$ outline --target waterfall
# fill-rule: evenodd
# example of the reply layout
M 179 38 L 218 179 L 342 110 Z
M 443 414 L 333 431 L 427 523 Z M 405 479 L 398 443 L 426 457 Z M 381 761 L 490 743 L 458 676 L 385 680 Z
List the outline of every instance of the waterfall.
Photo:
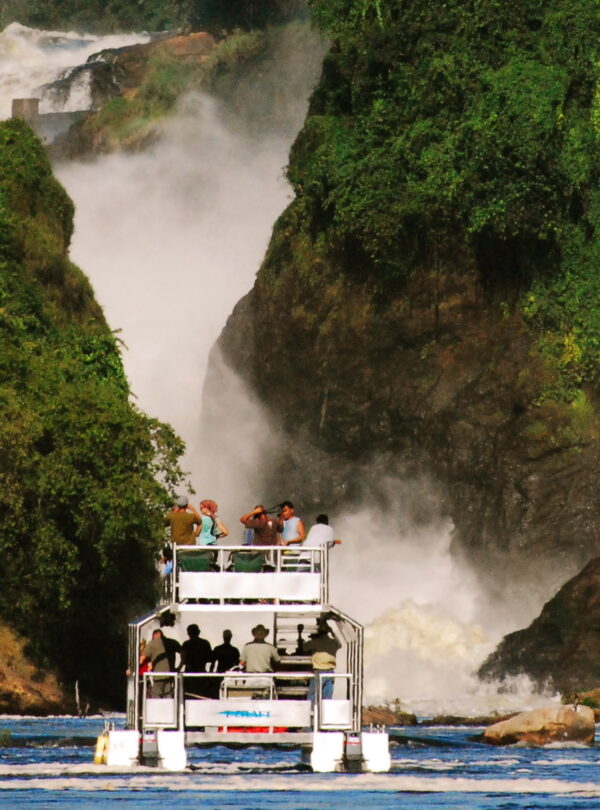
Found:
M 317 78 L 324 47 L 316 37 L 312 53 L 288 53 L 280 91 L 286 98 L 284 118 L 272 132 L 253 133 L 215 98 L 198 92 L 187 95 L 164 126 L 159 141 L 142 154 L 101 156 L 92 162 L 60 164 L 55 170 L 77 206 L 71 256 L 90 278 L 109 321 L 125 343 L 124 363 L 138 405 L 148 413 L 172 424 L 189 446 L 184 462 L 200 497 L 216 498 L 236 543 L 237 517 L 257 501 L 251 484 L 265 448 L 278 442 L 265 415 L 230 371 L 222 369 L 215 405 L 226 415 L 232 431 L 208 449 L 199 439 L 199 411 L 208 355 L 233 307 L 251 287 L 266 250 L 274 221 L 292 198 L 283 174 L 289 148 L 305 117 L 309 93 Z M 497 689 L 480 685 L 472 673 L 503 634 L 530 619 L 509 606 L 489 605 L 473 572 L 450 555 L 451 525 L 441 518 L 425 528 L 406 521 L 406 482 L 387 482 L 399 492 L 384 515 L 361 503 L 334 517 L 336 532 L 345 542 L 331 554 L 333 602 L 366 623 L 366 699 L 406 701 L 405 707 L 426 711 L 443 705 L 481 711 L 500 705 Z M 15 23 L 0 33 L 0 115 L 8 117 L 13 97 L 27 97 L 101 49 L 148 41 L 146 33 L 103 37 L 28 29 Z M 72 93 L 61 101 L 45 97 L 41 111 L 90 102 L 84 73 L 77 102 Z M 231 473 L 213 479 L 215 452 L 225 456 Z M 530 700 L 529 684 L 519 683 L 515 701 Z M 301 90 L 284 82 L 292 73 L 303 82 Z M 314 516 L 304 516 L 309 526 Z
M 73 32 L 42 31 L 13 23 L 0 32 L 0 118 L 5 119 L 11 116 L 11 105 L 14 98 L 41 97 L 40 113 L 68 111 L 86 108 L 77 105 L 89 102 L 89 94 L 71 98 L 55 98 L 50 94 L 44 95 L 41 91 L 42 86 L 54 81 L 74 68 L 85 63 L 89 56 L 101 50 L 146 42 L 150 39 L 147 34 L 124 34 L 104 36 L 84 35 Z

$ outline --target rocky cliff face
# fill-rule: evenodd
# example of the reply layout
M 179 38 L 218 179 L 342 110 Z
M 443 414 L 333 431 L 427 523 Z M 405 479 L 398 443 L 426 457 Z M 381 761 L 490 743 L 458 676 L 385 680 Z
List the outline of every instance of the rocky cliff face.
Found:
M 483 289 L 475 267 L 449 276 L 431 274 L 413 279 L 400 294 L 380 302 L 369 286 L 340 277 L 335 267 L 308 253 L 309 262 L 300 264 L 309 247 L 283 219 L 254 289 L 235 311 L 220 341 L 227 359 L 248 381 L 277 380 L 277 384 L 259 387 L 260 397 L 284 424 L 289 440 L 287 459 L 282 461 L 291 490 L 316 499 L 320 490 L 339 502 L 359 491 L 351 470 L 371 464 L 402 477 L 427 475 L 440 482 L 444 507 L 456 525 L 455 544 L 483 570 L 492 573 L 491 584 L 501 589 L 551 579 L 555 584 L 580 568 L 595 551 L 598 515 L 594 470 L 598 461 L 595 415 L 579 434 L 575 410 L 545 407 L 535 403 L 551 374 L 537 350 L 534 336 L 517 312 L 503 313 L 500 297 Z M 319 267 L 318 280 L 313 277 L 313 262 Z
M 18 713 L 37 715 L 44 715 L 52 713 L 64 713 L 75 710 L 74 700 L 65 695 L 53 674 L 41 670 L 33 665 L 26 655 L 24 642 L 7 627 L 0 624 L 0 712 L 13 714 Z
M 376 4 L 361 17 L 350 0 L 327 4 L 314 0 L 313 13 L 334 39 L 306 124 L 293 149 L 289 172 L 297 197 L 278 223 L 253 291 L 237 306 L 220 340 L 222 352 L 285 427 L 290 443 L 280 462 L 291 490 L 315 499 L 324 488 L 340 503 L 360 489 L 353 470 L 377 463 L 404 477 L 426 474 L 439 482 L 444 507 L 455 523 L 454 551 L 467 554 L 497 591 L 551 588 L 579 569 L 595 552 L 600 511 L 595 484 L 598 453 L 597 323 L 591 312 L 599 293 L 589 263 L 596 249 L 594 196 L 598 187 L 598 164 L 586 145 L 594 142 L 595 41 L 584 32 L 598 30 L 592 3 L 580 2 L 576 13 L 558 1 L 544 11 L 529 2 L 502 16 L 493 2 L 473 8 L 435 3 L 424 12 L 411 3 L 392 13 Z
M 569 695 L 591 689 L 600 683 L 600 558 L 596 557 L 590 561 L 583 571 L 568 581 L 544 607 L 538 618 L 527 628 L 506 636 L 496 651 L 486 660 L 480 671 L 480 677 L 488 679 L 523 674 L 527 674 L 541 686 L 549 685 Z

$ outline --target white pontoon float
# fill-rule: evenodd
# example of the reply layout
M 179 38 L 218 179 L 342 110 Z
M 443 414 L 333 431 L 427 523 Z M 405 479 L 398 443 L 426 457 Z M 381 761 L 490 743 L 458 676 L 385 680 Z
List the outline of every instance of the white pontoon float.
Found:
M 155 610 L 129 624 L 130 675 L 127 681 L 127 730 L 107 732 L 105 760 L 109 765 L 155 764 L 174 771 L 186 768 L 188 746 L 227 745 L 284 745 L 301 747 L 305 761 L 317 772 L 348 771 L 384 772 L 390 769 L 388 734 L 381 730 L 362 731 L 361 722 L 363 679 L 363 626 L 329 604 L 329 549 L 322 547 L 306 547 L 292 551 L 284 547 L 231 546 L 213 547 L 179 546 L 173 549 L 173 571 L 164 584 L 163 598 Z M 250 628 L 259 621 L 271 630 L 268 639 L 282 656 L 276 672 L 260 673 L 231 672 L 219 673 L 146 673 L 138 677 L 141 640 L 150 640 L 153 631 L 161 626 L 166 636 L 183 643 L 189 623 L 199 624 L 203 636 L 216 644 L 224 628 L 234 628 L 234 643 L 240 650 L 251 637 Z M 326 673 L 334 679 L 333 697 L 325 700 L 316 684 L 314 704 L 308 696 L 310 680 L 323 677 L 312 671 L 310 655 L 303 655 L 302 645 L 316 629 L 316 619 L 324 614 L 340 646 L 335 673 Z M 168 682 L 157 688 L 159 680 Z

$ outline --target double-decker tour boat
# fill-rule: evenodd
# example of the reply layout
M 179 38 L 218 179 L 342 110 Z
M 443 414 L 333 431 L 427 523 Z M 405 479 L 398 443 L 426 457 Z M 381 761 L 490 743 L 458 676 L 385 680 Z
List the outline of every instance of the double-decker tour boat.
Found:
M 154 610 L 132 621 L 129 626 L 129 671 L 127 689 L 127 728 L 106 732 L 103 760 L 110 765 L 154 764 L 175 771 L 187 767 L 187 747 L 218 744 L 298 746 L 306 763 L 316 772 L 351 771 L 383 772 L 390 769 L 389 736 L 381 729 L 362 730 L 361 722 L 363 683 L 363 626 L 329 603 L 329 549 L 325 546 L 290 549 L 284 546 L 174 546 L 172 571 L 165 580 L 162 598 Z M 272 672 L 229 671 L 192 673 L 176 671 L 140 673 L 141 647 L 159 627 L 167 638 L 183 643 L 188 625 L 198 624 L 204 637 L 216 642 L 226 628 L 233 633 L 235 645 L 241 649 L 258 622 L 266 629 L 280 659 Z M 311 657 L 303 647 L 323 625 L 339 643 L 335 671 L 321 672 L 312 668 Z

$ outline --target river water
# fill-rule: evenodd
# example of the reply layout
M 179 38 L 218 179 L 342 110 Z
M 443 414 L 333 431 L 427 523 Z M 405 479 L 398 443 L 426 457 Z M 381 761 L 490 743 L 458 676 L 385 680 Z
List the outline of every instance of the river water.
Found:
M 93 740 L 104 726 L 105 718 L 53 718 L 1 717 L 0 722 L 0 807 L 73 808 L 80 810 L 104 807 L 127 808 L 236 808 L 242 810 L 261 808 L 283 808 L 290 810 L 357 807 L 396 808 L 496 808 L 506 810 L 541 808 L 600 808 L 600 752 L 596 747 L 564 746 L 539 749 L 521 747 L 491 748 L 474 740 L 481 728 L 422 727 L 392 730 L 392 768 L 389 774 L 313 774 L 303 769 L 299 749 L 229 749 L 222 746 L 189 750 L 189 770 L 177 774 L 146 767 L 119 770 L 93 765 Z M 121 727 L 124 717 L 115 715 L 110 721 Z

